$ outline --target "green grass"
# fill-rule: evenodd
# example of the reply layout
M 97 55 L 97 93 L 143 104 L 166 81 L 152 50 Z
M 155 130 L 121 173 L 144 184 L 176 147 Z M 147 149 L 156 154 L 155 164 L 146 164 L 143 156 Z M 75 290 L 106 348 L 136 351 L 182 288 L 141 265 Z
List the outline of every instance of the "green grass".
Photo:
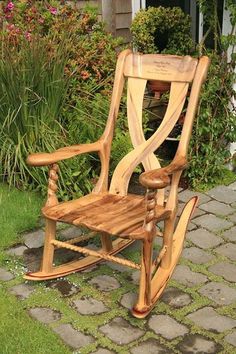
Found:
M 0 206 L 1 210 L 0 217 L 1 232 L 0 243 L 0 249 L 8 247 L 13 244 L 20 240 L 20 233 L 21 233 L 27 230 L 36 228 L 40 213 L 40 209 L 42 205 L 42 200 L 37 193 L 29 192 L 23 192 L 18 190 L 14 188 L 9 189 L 8 185 L 0 184 Z
M 49 328 L 31 319 L 24 309 L 24 305 L 18 301 L 14 296 L 8 294 L 4 289 L 0 287 L 0 329 L 1 347 L 0 352 L 3 354 L 57 354 L 66 354 L 72 352 L 64 345 L 63 345 L 57 335 L 52 332 Z
M 7 282 L 0 282 L 0 338 L 1 354 L 44 354 L 48 353 L 55 354 L 66 354 L 71 352 L 49 328 L 32 319 L 26 312 L 24 303 L 18 300 L 7 292 L 6 288 L 11 285 Z M 0 184 L 0 205 L 1 209 L 0 218 L 1 231 L 0 244 L 0 251 L 12 245 L 20 240 L 20 233 L 36 227 L 38 222 L 42 200 L 36 193 L 24 192 L 17 190 L 14 188 L 9 189 L 7 185 Z

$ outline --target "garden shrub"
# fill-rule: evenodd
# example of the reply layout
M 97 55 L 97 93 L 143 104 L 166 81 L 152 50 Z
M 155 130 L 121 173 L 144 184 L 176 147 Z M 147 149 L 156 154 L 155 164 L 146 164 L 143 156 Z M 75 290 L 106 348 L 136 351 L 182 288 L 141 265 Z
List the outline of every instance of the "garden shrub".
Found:
M 228 0 L 224 3 L 230 12 L 230 18 L 232 29 L 228 35 L 223 36 L 221 32 L 217 10 L 218 0 L 198 0 L 204 19 L 204 27 L 206 31 L 200 44 L 194 44 L 190 38 L 190 18 L 177 8 L 150 7 L 146 10 L 141 10 L 136 14 L 131 27 L 134 45 L 138 51 L 146 53 L 164 53 L 184 55 L 188 54 L 198 57 L 202 55 L 208 55 L 211 60 L 208 76 L 201 92 L 199 107 L 194 124 L 192 138 L 190 142 L 189 166 L 185 173 L 191 188 L 208 188 L 218 183 L 225 175 L 225 165 L 230 159 L 229 144 L 236 141 L 236 111 L 231 98 L 236 96 L 233 87 L 236 78 L 235 71 L 235 52 L 236 38 L 235 34 L 236 20 L 236 5 L 234 0 Z M 213 37 L 213 48 L 206 48 L 209 34 Z M 160 42 L 160 38 L 166 33 L 167 43 Z M 168 29 L 168 33 L 164 32 Z
M 193 47 L 193 42 L 191 36 L 191 23 L 190 16 L 186 15 L 179 7 L 167 8 L 160 6 L 158 7 L 150 7 L 140 10 L 136 15 L 131 26 L 131 30 L 134 47 L 139 51 L 145 53 L 158 53 L 181 54 L 189 54 L 189 53 Z
M 121 43 L 121 39 L 115 39 L 106 31 L 103 23 L 99 21 L 95 9 L 79 10 L 74 2 L 52 1 L 23 1 L 1 2 L 0 13 L 1 28 L 0 36 L 2 47 L 0 62 L 1 97 L 0 120 L 0 142 L 2 147 L 0 155 L 0 171 L 3 180 L 20 187 L 41 189 L 46 192 L 47 168 L 28 168 L 25 162 L 27 155 L 32 152 L 47 151 L 52 151 L 59 147 L 96 140 L 101 135 L 107 116 L 113 78 L 117 56 L 116 49 Z M 67 194 L 71 195 L 80 195 L 87 192 L 93 187 L 90 179 L 95 179 L 99 170 L 97 157 L 90 153 L 88 157 L 82 156 L 62 162 L 59 183 L 59 196 L 65 200 Z
M 236 37 L 235 33 L 236 17 L 236 5 L 234 1 L 226 1 L 226 5 L 230 12 L 230 19 L 232 27 L 231 33 L 223 36 L 220 29 L 217 11 L 217 1 L 213 0 L 210 1 L 200 0 L 199 3 L 204 16 L 204 20 L 208 29 L 198 47 L 197 55 L 208 55 L 211 59 L 211 63 L 206 82 L 202 90 L 199 108 L 193 130 L 193 135 L 190 146 L 190 156 L 189 160 L 190 164 L 186 174 L 190 183 L 193 188 L 206 188 L 218 183 L 224 178 L 225 170 L 225 164 L 231 159 L 229 148 L 229 144 L 236 141 L 236 122 L 235 107 L 233 103 L 233 98 L 236 94 L 233 88 L 236 79 L 235 68 L 235 61 L 236 57 L 235 52 Z M 209 34 L 213 33 L 214 45 L 212 49 L 206 48 L 206 42 Z

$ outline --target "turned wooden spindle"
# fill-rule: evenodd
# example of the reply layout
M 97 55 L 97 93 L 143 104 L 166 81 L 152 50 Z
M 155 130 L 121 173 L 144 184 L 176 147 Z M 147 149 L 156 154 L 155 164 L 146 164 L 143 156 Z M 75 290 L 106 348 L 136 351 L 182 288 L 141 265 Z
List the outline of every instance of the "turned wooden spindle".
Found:
M 156 229 L 154 221 L 155 217 L 155 213 L 156 199 L 157 190 L 149 189 L 147 189 L 146 196 L 146 212 L 145 223 L 145 227 L 146 231 L 153 231 L 154 227 Z
M 49 175 L 48 186 L 47 199 L 46 206 L 53 206 L 58 204 L 58 200 L 56 194 L 58 188 L 57 184 L 58 178 L 58 174 L 59 168 L 57 164 L 54 164 L 50 166 Z

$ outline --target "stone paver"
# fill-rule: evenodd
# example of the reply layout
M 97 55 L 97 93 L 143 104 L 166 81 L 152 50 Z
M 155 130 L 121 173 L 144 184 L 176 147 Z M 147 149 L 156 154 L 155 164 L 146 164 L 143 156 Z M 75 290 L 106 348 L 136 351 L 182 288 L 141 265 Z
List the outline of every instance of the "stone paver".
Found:
M 131 269 L 123 265 L 117 263 L 109 262 L 104 263 L 106 264 L 112 269 L 119 272 L 130 272 L 131 270 Z M 119 254 L 119 255 L 116 256 L 122 259 L 126 258 L 124 257 L 123 256 Z
M 183 341 L 178 344 L 177 347 L 181 353 L 186 354 L 201 354 L 208 353 L 212 354 L 219 353 L 222 349 L 222 347 L 218 344 L 217 344 L 213 341 L 207 339 L 202 336 L 196 334 L 194 335 L 190 334 L 185 336 Z
M 206 193 L 206 194 L 215 199 L 221 202 L 228 204 L 230 204 L 236 201 L 236 191 L 235 191 L 228 187 L 224 186 L 217 186 Z
M 121 305 L 128 309 L 131 309 L 133 307 L 137 300 L 137 293 L 130 292 L 125 294 L 124 294 L 121 299 L 120 301 Z
M 228 184 L 228 188 L 229 188 L 236 191 L 236 182 L 231 183 L 229 186 Z
M 106 275 L 100 275 L 93 278 L 93 279 L 89 281 L 89 283 L 96 286 L 96 288 L 97 288 L 102 291 L 111 291 L 116 289 L 120 287 L 120 285 L 118 281 L 114 278 L 110 276 Z
M 221 243 L 223 242 L 222 238 L 211 233 L 205 229 L 201 228 L 196 229 L 198 230 L 194 230 L 190 232 L 188 232 L 186 239 L 189 240 L 199 247 L 205 249 L 211 248 L 211 249 L 217 246 Z
M 217 263 L 209 268 L 209 271 L 217 275 L 219 275 L 223 277 L 227 280 L 231 282 L 236 282 L 236 266 L 232 264 L 224 262 L 220 262 L 222 263 Z
M 204 211 L 200 209 L 198 208 L 200 207 L 196 207 L 192 216 L 192 219 L 198 216 L 205 214 L 205 211 Z M 178 207 L 177 216 L 180 216 L 181 215 L 184 208 L 186 204 L 187 203 L 179 203 Z
M 29 311 L 30 316 L 45 324 L 51 323 L 56 321 L 60 319 L 61 315 L 57 312 L 52 310 L 53 309 L 37 307 L 35 308 L 31 308 Z
M 207 277 L 205 275 L 191 271 L 189 267 L 185 265 L 178 265 L 175 270 L 173 275 L 172 278 L 173 279 L 189 287 L 193 287 L 199 284 L 204 283 L 207 281 Z
M 196 247 L 188 247 L 190 248 L 185 248 L 182 254 L 183 257 L 189 260 L 194 263 L 198 264 L 202 264 L 210 262 L 211 260 L 215 258 L 213 255 L 206 252 Z
M 44 244 L 44 231 L 42 230 L 38 230 L 33 232 L 25 234 L 23 237 L 24 243 L 28 248 L 38 248 L 43 246 Z
M 230 229 L 225 231 L 222 235 L 222 237 L 223 237 L 233 242 L 236 242 L 236 226 L 235 226 L 231 228 Z
M 66 280 L 58 280 L 50 282 L 49 282 L 45 285 L 48 287 L 53 289 L 57 289 L 62 296 L 64 297 L 71 296 L 79 292 L 79 288 L 74 285 L 70 283 Z
M 114 342 L 121 345 L 123 344 L 127 344 L 141 337 L 144 333 L 144 331 L 131 325 L 124 319 L 120 317 L 116 317 L 111 321 L 107 324 L 101 327 L 100 326 L 100 331 L 104 334 Z
M 236 213 L 235 213 L 233 214 L 232 214 L 227 217 L 228 219 L 228 220 L 232 221 L 235 225 L 236 223 Z
M 111 351 L 107 349 L 101 348 L 100 347 L 97 351 L 92 353 L 93 354 L 115 354 L 114 351 Z
M 179 336 L 182 336 L 189 332 L 188 328 L 185 326 L 179 323 L 168 315 L 152 315 L 148 323 L 150 328 L 157 334 L 159 334 L 165 338 L 167 339 L 171 339 L 175 338 Z
M 228 334 L 225 338 L 226 341 L 236 347 L 236 331 L 231 332 L 233 333 Z
M 207 203 L 200 205 L 200 207 L 199 208 L 205 211 L 213 214 L 222 216 L 226 216 L 230 214 L 234 213 L 235 210 L 231 207 L 230 206 L 225 204 L 226 203 L 219 202 L 215 200 L 214 201 L 210 201 Z
M 197 207 L 194 212 L 192 218 L 193 219 L 197 217 L 205 214 L 205 211 L 204 211 Z
M 24 284 L 20 284 L 13 286 L 14 287 L 10 288 L 10 292 L 15 295 L 22 299 L 25 299 L 29 297 L 34 291 L 34 287 L 29 285 L 30 284 L 26 284 L 22 283 Z
M 188 224 L 188 231 L 191 231 L 197 228 L 197 226 L 191 222 Z
M 27 248 L 27 247 L 23 245 L 18 245 L 20 246 L 13 247 L 7 250 L 6 251 L 7 254 L 14 256 L 22 256 L 24 252 Z
M 0 280 L 3 281 L 9 281 L 13 279 L 14 279 L 14 275 L 10 272 L 4 269 L 5 268 L 0 268 Z
M 131 277 L 133 283 L 135 284 L 139 284 L 140 275 L 140 271 L 138 269 L 137 271 L 133 271 Z
M 233 223 L 215 216 L 216 215 L 210 214 L 206 214 L 208 215 L 203 215 L 192 220 L 193 223 L 200 227 L 205 228 L 210 231 L 213 232 L 218 232 L 225 229 L 228 229 L 233 226 Z
M 209 201 L 210 201 L 211 198 L 205 194 L 193 191 L 187 190 L 185 190 L 180 193 L 179 194 L 179 200 L 182 202 L 186 202 L 190 199 L 195 196 L 198 196 L 199 198 L 198 206 L 199 205 L 200 205 Z
M 227 243 L 215 249 L 216 252 L 227 257 L 231 260 L 236 261 L 236 244 L 231 243 Z
M 226 343 L 236 347 L 236 319 L 229 316 L 233 311 L 230 306 L 236 302 L 236 290 L 234 286 L 236 278 L 236 182 L 227 187 L 217 187 L 205 194 L 185 190 L 180 193 L 180 212 L 185 202 L 195 195 L 200 196 L 200 203 L 188 227 L 187 244 L 181 256 L 195 264 L 205 264 L 213 260 L 216 264 L 208 266 L 208 270 L 214 274 L 225 278 L 222 282 L 210 281 L 207 276 L 196 271 L 192 271 L 188 265 L 177 265 L 172 278 L 184 286 L 183 290 L 173 287 L 166 288 L 160 300 L 160 308 L 156 308 L 146 319 L 141 329 L 128 321 L 129 316 L 125 319 L 117 313 L 115 318 L 106 320 L 99 325 L 98 332 L 119 346 L 130 345 L 123 349 L 132 354 L 166 354 L 176 351 L 184 354 L 189 353 L 199 354 L 224 352 Z M 110 311 L 112 304 L 107 306 L 103 300 L 107 296 L 104 292 L 123 289 L 123 293 L 120 297 L 119 308 L 127 315 L 128 310 L 132 309 L 137 300 L 138 290 L 129 291 L 125 286 L 126 282 L 139 283 L 140 271 L 129 270 L 133 273 L 124 274 L 130 269 L 119 265 L 107 262 L 106 264 L 113 270 L 114 277 L 109 275 L 78 274 L 78 279 L 81 277 L 101 292 L 101 298 L 97 299 L 90 294 L 78 299 L 76 294 L 81 293 L 83 289 L 73 284 L 70 278 L 63 278 L 47 282 L 41 286 L 59 290 L 61 301 L 77 310 L 79 314 L 93 318 L 97 315 Z M 97 342 L 96 333 L 85 334 L 74 327 L 80 328 L 80 321 L 66 319 L 68 323 L 61 323 L 62 314 L 47 307 L 47 303 L 39 302 L 35 306 L 45 306 L 32 308 L 28 310 L 31 317 L 45 324 L 52 324 L 47 330 L 52 330 L 59 335 L 63 342 L 75 350 L 86 349 L 87 345 L 94 343 L 93 354 L 114 354 L 116 350 L 103 342 Z M 13 256 L 23 256 L 24 263 L 32 271 L 39 269 L 41 261 L 44 236 L 43 229 L 28 233 L 23 236 L 24 244 L 11 247 L 6 253 Z M 182 312 L 177 310 L 194 303 L 192 297 L 188 293 L 191 287 L 197 287 L 196 292 L 203 297 L 208 298 L 212 304 L 188 314 L 186 318 L 192 321 L 190 325 L 183 324 L 175 315 Z M 29 284 L 23 283 L 9 287 L 8 291 L 23 300 L 29 298 L 35 289 L 34 285 Z M 72 261 L 79 256 L 71 251 L 57 249 L 55 257 L 55 264 Z M 59 235 L 64 239 L 70 239 L 83 233 L 80 228 L 72 226 L 64 230 L 60 230 Z M 0 267 L 0 281 L 6 281 L 14 279 L 14 275 L 5 269 Z M 138 242 L 129 247 L 130 252 L 137 253 L 142 245 Z M 155 238 L 154 253 L 158 251 L 162 242 L 162 238 Z M 221 342 L 214 340 L 210 333 L 221 333 L 226 331 L 220 338 Z M 225 306 L 228 315 L 220 315 L 220 306 Z M 223 261 L 217 259 L 216 255 L 225 256 L 229 260 Z M 164 304 L 168 305 L 168 315 L 162 312 Z M 195 334 L 194 326 L 198 326 L 202 334 Z M 90 272 L 101 267 L 96 266 L 83 272 Z M 167 342 L 172 341 L 173 350 L 167 347 Z M 88 248 L 97 249 L 96 245 L 91 243 Z M 49 294 L 53 295 L 53 290 L 47 289 Z M 195 302 L 199 307 L 199 296 Z M 65 300 L 66 296 L 74 296 Z M 157 338 L 149 338 L 150 334 Z M 163 226 L 163 221 L 157 225 Z M 148 337 L 142 337 L 148 332 Z M 111 301 L 118 300 L 111 297 Z M 205 329 L 210 332 L 204 334 Z M 118 257 L 123 258 L 122 253 Z M 119 282 L 115 276 L 119 277 Z
M 178 290 L 180 289 L 170 287 L 165 290 L 163 295 L 161 298 L 162 301 L 167 304 L 174 308 L 180 308 L 187 305 L 191 303 L 192 300 L 189 294 L 187 294 L 181 290 Z
M 232 319 L 231 318 L 226 316 L 220 315 L 211 307 L 206 307 L 188 315 L 187 316 L 189 319 L 199 326 L 203 327 L 207 330 L 214 331 L 220 333 L 233 328 L 236 327 L 236 320 Z
M 102 302 L 92 298 L 86 298 L 82 299 L 73 301 L 74 305 L 75 305 L 77 310 L 80 314 L 87 315 L 99 314 L 108 311 L 108 309 Z
M 199 291 L 202 295 L 206 296 L 218 304 L 223 305 L 228 305 L 236 301 L 236 290 L 223 283 L 213 282 L 211 282 L 201 287 Z
M 69 240 L 76 237 L 80 236 L 82 233 L 81 229 L 75 226 L 70 226 L 70 227 L 64 230 L 61 230 L 60 232 L 60 236 L 62 236 L 64 240 Z
M 171 350 L 166 348 L 157 341 L 158 340 L 152 339 L 148 339 L 148 340 L 141 343 L 133 348 L 132 348 L 130 352 L 133 354 L 169 354 L 173 353 Z
M 57 327 L 53 327 L 53 331 L 57 333 L 66 344 L 75 349 L 78 349 L 83 347 L 89 344 L 94 342 L 94 338 L 92 336 L 83 334 L 82 332 L 78 331 L 75 329 L 69 324 L 62 324 Z

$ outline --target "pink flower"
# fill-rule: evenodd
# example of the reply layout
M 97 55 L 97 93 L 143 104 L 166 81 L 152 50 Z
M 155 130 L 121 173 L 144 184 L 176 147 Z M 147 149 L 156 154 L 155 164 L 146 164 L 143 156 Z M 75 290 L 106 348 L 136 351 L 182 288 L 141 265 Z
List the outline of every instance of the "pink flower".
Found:
M 15 25 L 13 24 L 7 24 L 7 28 L 10 32 L 11 31 L 15 30 Z
M 30 42 L 32 38 L 31 35 L 31 33 L 29 32 L 25 32 L 25 36 L 26 40 L 28 40 Z
M 14 4 L 11 0 L 7 5 L 6 8 L 7 11 L 12 11 L 13 10 L 15 5 Z
M 51 14 L 56 15 L 57 13 L 57 8 L 53 7 L 49 7 L 49 10 Z

